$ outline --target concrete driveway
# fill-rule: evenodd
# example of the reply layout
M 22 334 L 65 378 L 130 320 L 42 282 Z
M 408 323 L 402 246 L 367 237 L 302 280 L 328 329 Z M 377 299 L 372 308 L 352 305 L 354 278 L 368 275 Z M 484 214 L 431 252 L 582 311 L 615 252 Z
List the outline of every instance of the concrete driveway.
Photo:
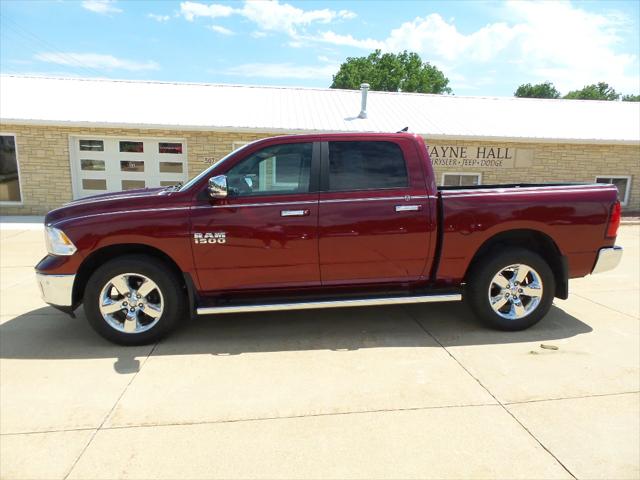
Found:
M 81 310 L 75 320 L 41 303 L 31 267 L 45 254 L 42 230 L 12 225 L 1 230 L 0 367 L 0 474 L 2 478 L 398 478 L 640 478 L 640 226 L 623 226 L 618 242 L 626 248 L 624 263 L 616 271 L 571 282 L 571 299 L 556 302 L 550 314 L 535 327 L 525 332 L 505 333 L 484 330 L 462 304 L 422 305 L 221 316 L 194 320 L 160 344 L 129 349 L 109 344 L 91 331 Z

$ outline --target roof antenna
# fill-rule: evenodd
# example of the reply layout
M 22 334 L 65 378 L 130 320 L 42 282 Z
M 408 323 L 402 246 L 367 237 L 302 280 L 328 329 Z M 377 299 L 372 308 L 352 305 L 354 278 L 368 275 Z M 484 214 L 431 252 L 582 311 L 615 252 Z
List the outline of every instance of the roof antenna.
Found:
M 409 126 L 405 127 L 399 131 L 395 133 L 399 133 L 408 132 L 409 127 L 407 127 Z

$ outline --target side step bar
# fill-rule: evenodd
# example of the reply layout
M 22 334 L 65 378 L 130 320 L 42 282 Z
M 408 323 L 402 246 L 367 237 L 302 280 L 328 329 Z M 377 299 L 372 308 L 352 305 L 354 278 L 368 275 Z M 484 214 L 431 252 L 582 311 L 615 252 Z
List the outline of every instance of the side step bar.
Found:
M 330 308 L 353 307 L 398 304 L 406 304 L 459 301 L 463 299 L 461 294 L 436 294 L 432 295 L 410 296 L 368 298 L 362 299 L 351 299 L 328 301 L 298 302 L 265 304 L 240 305 L 236 306 L 227 306 L 205 307 L 197 308 L 197 314 L 202 315 L 231 313 L 254 312 L 286 310 L 296 310 Z

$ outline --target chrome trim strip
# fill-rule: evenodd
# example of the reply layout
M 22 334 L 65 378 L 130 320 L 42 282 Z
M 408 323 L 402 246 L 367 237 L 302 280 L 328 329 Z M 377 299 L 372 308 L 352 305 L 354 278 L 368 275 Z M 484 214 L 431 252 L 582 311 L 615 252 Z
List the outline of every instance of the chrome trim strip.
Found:
M 36 272 L 36 278 L 39 285 L 42 299 L 49 304 L 60 306 L 72 306 L 72 292 L 75 279 L 75 275 L 49 275 Z
M 247 204 L 239 204 L 217 205 L 200 205 L 192 207 L 193 209 L 208 208 L 242 208 L 249 207 L 272 206 L 283 206 L 287 205 L 310 204 L 316 204 L 318 203 L 317 199 L 312 201 L 300 201 L 278 202 L 255 203 Z
M 320 203 L 334 203 L 357 202 L 380 201 L 403 200 L 408 200 L 414 197 L 406 196 L 396 196 L 394 197 L 376 197 L 356 198 L 330 199 L 320 200 Z
M 592 273 L 593 274 L 600 273 L 611 270 L 617 267 L 621 260 L 623 253 L 623 247 L 619 246 L 612 247 L 600 248 Z
M 218 314 L 289 310 L 302 310 L 307 309 L 330 308 L 355 307 L 380 305 L 403 304 L 444 302 L 458 301 L 462 300 L 462 295 L 458 294 L 439 294 L 437 295 L 431 295 L 404 297 L 391 297 L 364 299 L 356 299 L 310 302 L 296 302 L 281 304 L 270 304 L 239 306 L 203 307 L 197 309 L 197 315 Z
M 298 201 L 278 202 L 253 203 L 243 204 L 213 205 L 203 205 L 193 206 L 192 209 L 209 208 L 241 208 L 250 207 L 273 206 L 293 205 L 304 204 L 312 204 L 357 202 L 380 201 L 401 200 L 410 201 L 412 200 L 432 198 L 427 195 L 421 195 L 419 196 L 407 196 L 385 197 L 350 198 L 340 199 L 335 199 L 313 200 L 309 201 L 305 200 Z

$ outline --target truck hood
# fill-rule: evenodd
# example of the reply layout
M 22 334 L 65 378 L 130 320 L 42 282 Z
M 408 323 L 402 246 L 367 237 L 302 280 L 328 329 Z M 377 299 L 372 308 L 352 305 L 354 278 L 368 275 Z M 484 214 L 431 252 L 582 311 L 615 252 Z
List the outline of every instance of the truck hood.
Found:
M 158 208 L 174 202 L 179 193 L 163 187 L 164 188 L 150 188 L 131 190 L 124 192 L 101 194 L 76 200 L 48 213 L 45 218 L 45 225 L 51 225 L 65 222 L 76 218 L 120 211 L 124 212 L 147 208 Z

